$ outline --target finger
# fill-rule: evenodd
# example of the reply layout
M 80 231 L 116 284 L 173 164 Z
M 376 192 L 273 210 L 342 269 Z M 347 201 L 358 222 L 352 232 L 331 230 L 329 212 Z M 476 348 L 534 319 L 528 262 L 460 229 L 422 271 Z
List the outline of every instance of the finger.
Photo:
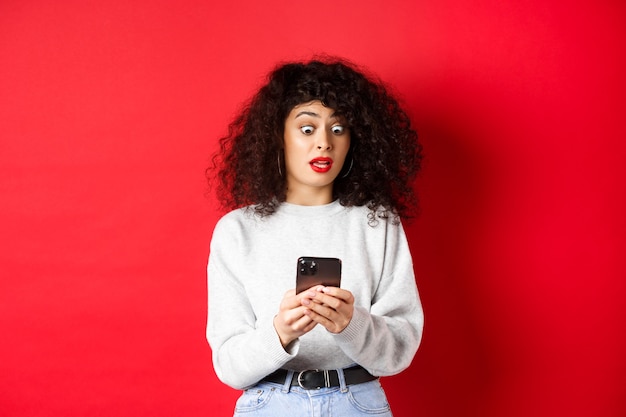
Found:
M 302 330 L 302 334 L 305 334 L 311 331 L 318 323 L 309 317 L 310 321 L 310 323 Z
M 320 285 L 316 285 L 298 294 L 299 298 L 305 298 L 314 299 L 317 295 L 323 291 L 324 287 L 324 286 Z
M 323 325 L 328 330 L 333 333 L 339 333 L 348 325 L 352 318 L 353 312 L 353 305 L 345 303 L 343 300 L 324 294 L 319 294 L 316 298 L 324 300 L 324 304 L 319 304 L 311 301 L 307 306 L 308 310 L 305 310 L 305 314 L 309 315 L 314 320 Z
M 349 304 L 354 304 L 354 296 L 350 291 L 336 287 L 325 287 L 322 289 L 322 293 L 340 299 Z
M 307 307 L 301 305 L 296 308 L 290 311 L 291 319 L 291 323 L 295 323 L 299 321 L 304 318 L 305 320 L 307 317 L 305 313 L 306 313 Z
M 314 302 L 318 304 L 322 304 L 330 307 L 334 309 L 340 308 L 344 301 L 331 295 L 320 292 L 310 299 L 308 298 L 303 298 L 301 301 L 304 306 L 309 306 L 310 302 Z
M 317 324 L 319 324 L 326 328 L 329 332 L 334 333 L 340 333 L 345 327 L 345 325 L 335 322 L 329 318 L 310 309 L 304 313 L 308 316 Z
M 336 310 L 326 305 L 316 303 L 312 303 L 306 307 L 308 307 L 304 312 L 304 314 L 307 314 L 307 310 L 312 311 L 316 314 L 332 322 L 333 322 L 337 319 L 338 315 Z
M 281 301 L 280 308 L 284 310 L 288 310 L 296 308 L 301 304 L 300 301 L 301 297 L 300 295 L 296 296 L 295 291 L 294 289 L 293 289 L 286 292 L 282 300 Z
M 320 295 L 323 288 L 322 286 L 319 286 L 319 289 L 314 289 L 314 288 L 304 291 L 298 295 L 299 303 L 301 305 L 307 306 L 310 302 L 321 303 L 321 302 L 318 298 L 319 294 Z
M 306 311 L 305 309 L 305 315 L 313 321 L 317 323 L 322 325 L 327 328 L 332 325 L 333 322 L 329 318 L 324 315 L 320 314 L 316 311 L 311 309 L 307 309 Z
M 303 310 L 303 315 L 290 326 L 293 330 L 303 334 L 311 330 L 317 323 L 313 321 L 311 317 L 306 315 Z
M 285 326 L 290 327 L 304 316 L 305 316 L 304 311 L 306 307 L 300 306 L 295 307 L 297 308 L 289 309 L 284 309 L 279 312 L 278 317 L 281 323 Z

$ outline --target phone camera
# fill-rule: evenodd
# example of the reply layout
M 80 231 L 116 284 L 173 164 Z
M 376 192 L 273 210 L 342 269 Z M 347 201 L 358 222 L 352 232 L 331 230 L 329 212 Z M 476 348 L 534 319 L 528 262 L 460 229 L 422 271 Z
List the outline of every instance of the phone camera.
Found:
M 317 264 L 314 260 L 308 261 L 303 259 L 300 261 L 300 265 L 299 270 L 301 275 L 315 275 L 317 272 L 318 268 Z

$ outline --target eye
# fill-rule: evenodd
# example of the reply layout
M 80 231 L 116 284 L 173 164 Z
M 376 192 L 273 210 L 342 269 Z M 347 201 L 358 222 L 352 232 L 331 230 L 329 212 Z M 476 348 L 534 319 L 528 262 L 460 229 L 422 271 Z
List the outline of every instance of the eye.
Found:
M 336 135 L 340 135 L 344 133 L 345 129 L 343 126 L 339 125 L 334 125 L 336 126 L 332 126 L 331 129 L 332 133 Z
M 306 135 L 310 135 L 313 133 L 314 129 L 314 127 L 309 125 L 305 125 L 307 126 L 302 126 L 300 129 L 302 133 Z

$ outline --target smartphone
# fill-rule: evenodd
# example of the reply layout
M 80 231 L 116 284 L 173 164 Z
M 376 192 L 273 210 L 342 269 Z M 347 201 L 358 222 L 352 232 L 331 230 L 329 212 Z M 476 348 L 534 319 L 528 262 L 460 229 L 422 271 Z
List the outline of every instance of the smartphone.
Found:
M 338 287 L 340 286 L 342 261 L 337 258 L 326 258 L 302 256 L 297 260 L 296 293 L 299 293 L 316 285 L 320 285 Z

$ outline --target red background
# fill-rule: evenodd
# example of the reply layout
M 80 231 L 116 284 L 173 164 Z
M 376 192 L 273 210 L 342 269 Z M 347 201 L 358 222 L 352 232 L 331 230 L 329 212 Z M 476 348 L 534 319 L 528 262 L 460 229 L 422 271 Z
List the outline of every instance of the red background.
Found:
M 468 1 L 456 0 L 300 2 L 121 1 L 1 1 L 0 12 L 0 416 L 195 416 L 230 415 L 237 392 L 220 384 L 213 373 L 204 332 L 206 309 L 205 267 L 211 230 L 218 217 L 213 198 L 205 198 L 204 167 L 232 116 L 277 61 L 307 57 L 318 52 L 342 55 L 371 69 L 397 89 L 421 136 L 427 157 L 419 185 L 423 215 L 407 227 L 426 316 L 423 345 L 406 373 L 383 380 L 397 416 L 626 416 L 626 330 L 625 321 L 626 177 L 625 70 L 626 8 L 621 1 Z

